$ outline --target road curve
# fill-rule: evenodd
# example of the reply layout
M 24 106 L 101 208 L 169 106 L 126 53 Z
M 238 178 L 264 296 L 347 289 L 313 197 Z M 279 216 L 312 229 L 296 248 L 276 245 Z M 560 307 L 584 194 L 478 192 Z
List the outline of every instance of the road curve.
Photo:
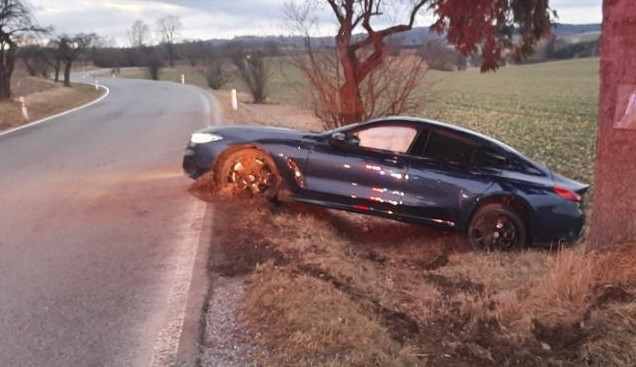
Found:
M 203 208 L 186 191 L 190 181 L 182 175 L 180 165 L 183 148 L 192 131 L 214 123 L 214 103 L 208 93 L 194 87 L 171 83 L 136 80 L 105 79 L 102 83 L 110 88 L 110 96 L 92 106 L 32 127 L 0 136 L 0 366 L 149 366 L 156 339 L 169 312 L 174 274 L 183 274 L 183 251 L 190 253 L 200 243 L 192 240 L 197 229 L 188 223 Z

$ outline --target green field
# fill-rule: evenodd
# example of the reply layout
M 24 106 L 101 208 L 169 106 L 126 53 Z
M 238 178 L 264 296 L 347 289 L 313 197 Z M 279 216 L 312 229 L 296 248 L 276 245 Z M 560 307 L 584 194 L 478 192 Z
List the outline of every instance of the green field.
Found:
M 495 73 L 483 74 L 475 70 L 451 73 L 429 72 L 428 79 L 433 82 L 428 94 L 430 100 L 419 115 L 449 122 L 467 127 L 494 137 L 514 147 L 534 159 L 567 176 L 589 182 L 593 182 L 599 78 L 599 58 L 590 58 L 558 62 L 509 67 L 503 68 Z
M 593 182 L 597 111 L 599 58 L 590 58 L 548 63 L 505 67 L 494 73 L 483 74 L 476 70 L 457 72 L 428 71 L 425 84 L 420 92 L 424 101 L 423 108 L 417 115 L 463 126 L 487 134 L 508 144 L 539 162 L 563 174 L 589 183 Z M 298 99 L 298 74 L 288 68 L 272 67 L 274 74 L 269 87 L 271 97 L 275 100 L 301 105 L 305 102 Z
M 420 91 L 424 104 L 417 116 L 435 119 L 470 128 L 505 142 L 535 160 L 564 175 L 589 183 L 593 183 L 599 77 L 599 58 L 589 58 L 557 62 L 505 67 L 493 73 L 484 74 L 475 69 L 461 72 L 428 71 L 425 84 Z M 302 88 L 306 88 L 297 70 L 282 58 L 270 59 L 271 76 L 268 87 L 269 97 L 273 101 L 306 106 L 306 101 L 302 100 Z M 190 67 L 164 71 L 162 79 L 178 81 L 180 73 L 185 72 L 187 82 L 205 87 L 205 80 L 200 72 Z M 233 76 L 225 89 L 237 88 L 240 92 L 247 92 L 245 86 Z

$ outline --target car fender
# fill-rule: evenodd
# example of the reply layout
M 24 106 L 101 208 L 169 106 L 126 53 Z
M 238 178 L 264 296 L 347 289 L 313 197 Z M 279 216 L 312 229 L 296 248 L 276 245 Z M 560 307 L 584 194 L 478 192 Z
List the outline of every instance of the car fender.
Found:
M 308 154 L 308 149 L 306 149 L 305 144 L 292 145 L 282 144 L 269 144 L 266 146 L 257 142 L 246 142 L 244 143 L 236 143 L 226 148 L 216 159 L 213 167 L 216 167 L 224 158 L 237 151 L 244 149 L 257 149 L 269 155 L 274 162 L 277 173 L 282 180 L 281 185 L 282 192 L 296 192 L 303 187 L 302 183 L 305 164 Z
M 503 203 L 515 209 L 522 218 L 526 224 L 528 233 L 532 233 L 533 221 L 534 215 L 536 211 L 530 203 L 521 195 L 515 192 L 505 191 L 498 185 L 494 185 L 487 191 L 478 197 L 477 196 L 465 212 L 469 214 L 464 219 L 462 225 L 462 229 L 466 230 L 476 211 L 484 205 L 492 203 Z

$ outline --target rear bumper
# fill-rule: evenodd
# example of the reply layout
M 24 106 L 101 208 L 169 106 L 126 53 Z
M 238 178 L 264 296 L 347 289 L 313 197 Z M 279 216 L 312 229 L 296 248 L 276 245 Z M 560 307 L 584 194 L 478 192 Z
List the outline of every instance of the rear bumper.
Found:
M 535 224 L 532 238 L 534 245 L 545 247 L 552 247 L 560 245 L 573 244 L 577 242 L 583 235 L 585 230 L 586 216 L 582 204 L 569 202 L 562 205 L 552 208 L 551 213 L 542 216 L 541 222 Z

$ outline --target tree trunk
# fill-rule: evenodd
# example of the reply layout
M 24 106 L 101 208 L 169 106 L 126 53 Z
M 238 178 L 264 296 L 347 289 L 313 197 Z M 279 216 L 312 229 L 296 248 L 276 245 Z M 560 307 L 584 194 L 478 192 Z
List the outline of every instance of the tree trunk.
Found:
M 36 67 L 36 61 L 33 62 L 33 64 L 28 60 L 30 59 L 26 57 L 22 59 L 25 66 L 29 75 L 32 76 L 36 76 L 37 72 Z
M 60 60 L 56 60 L 54 67 L 55 71 L 55 78 L 54 80 L 56 83 L 59 82 L 59 76 L 61 65 L 61 64 Z
M 340 107 L 339 112 L 341 122 L 347 124 L 361 121 L 364 114 L 364 108 L 360 93 L 360 86 L 361 80 L 358 80 L 357 59 L 355 52 L 349 48 L 349 36 L 338 36 L 336 39 L 339 57 L 344 79 L 344 82 L 339 90 Z
M 10 81 L 11 79 L 7 72 L 3 69 L 4 70 L 0 70 L 0 101 L 5 101 L 10 99 L 11 98 L 11 94 Z
M 1 64 L 0 65 L 0 101 L 6 101 L 11 99 L 11 79 L 14 68 L 15 62 L 14 56 L 15 52 L 10 49 L 7 51 L 5 51 L 4 60 L 0 60 Z M 16 45 L 11 45 L 14 47 Z
M 168 53 L 169 59 L 170 67 L 174 67 L 174 44 L 171 42 L 167 44 Z
M 72 62 L 67 60 L 65 63 L 64 74 L 64 86 L 70 87 L 70 75 L 72 64 Z
M 339 90 L 339 95 L 341 107 L 340 108 L 340 117 L 343 123 L 348 124 L 362 121 L 364 113 L 364 108 L 360 93 L 359 83 L 355 78 L 349 79 L 345 73 L 345 82 Z
M 631 0 L 603 0 L 603 22 L 601 40 L 601 85 L 600 89 L 594 208 L 592 213 L 589 244 L 590 248 L 599 248 L 615 243 L 636 242 L 636 36 L 636 8 Z

